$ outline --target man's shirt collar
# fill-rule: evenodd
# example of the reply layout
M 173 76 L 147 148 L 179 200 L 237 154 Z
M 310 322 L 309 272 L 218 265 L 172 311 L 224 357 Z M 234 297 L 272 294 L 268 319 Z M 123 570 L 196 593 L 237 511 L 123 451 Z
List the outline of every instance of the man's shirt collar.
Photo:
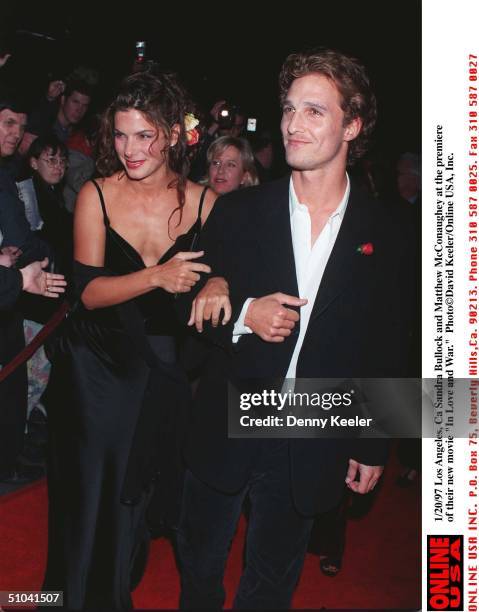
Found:
M 289 205 L 290 217 L 296 212 L 303 212 L 307 208 L 306 205 L 300 203 L 295 191 L 292 177 L 291 175 L 289 189 Z M 344 194 L 336 210 L 330 215 L 330 219 L 336 216 L 339 216 L 341 220 L 343 219 L 350 193 L 350 180 L 348 174 L 346 173 L 347 182 Z

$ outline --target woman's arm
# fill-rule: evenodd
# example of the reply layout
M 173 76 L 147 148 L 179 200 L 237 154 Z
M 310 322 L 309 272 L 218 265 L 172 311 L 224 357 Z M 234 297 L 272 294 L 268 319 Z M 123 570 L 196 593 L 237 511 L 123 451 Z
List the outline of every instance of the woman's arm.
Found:
M 160 287 L 171 293 L 181 293 L 189 291 L 200 278 L 199 272 L 209 272 L 210 268 L 206 265 L 190 261 L 202 256 L 202 252 L 197 253 L 179 253 L 165 263 L 120 276 L 100 276 L 88 283 L 82 293 L 81 298 L 86 308 L 93 309 L 116 305 L 134 298 Z M 75 208 L 74 231 L 74 259 L 84 265 L 102 268 L 104 265 L 104 258 L 106 234 L 102 210 L 94 184 L 88 183 L 80 191 Z

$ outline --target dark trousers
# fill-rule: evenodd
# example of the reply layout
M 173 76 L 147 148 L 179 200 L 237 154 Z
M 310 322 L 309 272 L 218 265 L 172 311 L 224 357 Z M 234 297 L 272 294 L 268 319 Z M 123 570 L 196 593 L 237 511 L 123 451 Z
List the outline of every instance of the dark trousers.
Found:
M 24 363 L 0 384 L 0 476 L 4 477 L 10 475 L 15 466 L 16 461 L 23 448 L 27 409 L 28 386 L 26 365 Z M 25 345 L 22 316 L 14 312 L 1 313 L 0 322 L 0 365 L 5 366 L 22 350 Z
M 178 536 L 178 546 L 181 574 L 181 586 L 180 607 L 184 609 L 221 609 L 224 603 L 223 575 L 230 545 L 240 516 L 245 497 L 249 496 L 250 512 L 246 543 L 246 562 L 233 605 L 234 609 L 286 609 L 290 607 L 292 596 L 301 572 L 313 520 L 302 518 L 294 509 L 291 496 L 289 471 L 288 442 L 283 440 L 265 440 L 261 454 L 245 488 L 237 494 L 229 495 L 214 490 L 196 478 L 191 472 L 187 472 L 184 490 L 182 514 Z
M 344 551 L 348 508 L 350 496 L 346 491 L 339 505 L 328 511 L 320 514 L 315 519 L 308 547 L 308 551 L 321 557 L 322 556 L 328 557 L 333 562 L 341 563 Z

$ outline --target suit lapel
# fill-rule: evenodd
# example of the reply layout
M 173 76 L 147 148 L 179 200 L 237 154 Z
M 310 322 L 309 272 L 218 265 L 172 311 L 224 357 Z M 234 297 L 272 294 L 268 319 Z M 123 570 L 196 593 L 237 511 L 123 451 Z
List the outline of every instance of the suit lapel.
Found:
M 258 242 L 260 246 L 261 258 L 259 265 L 264 266 L 271 277 L 275 290 L 291 295 L 298 296 L 298 290 L 291 232 L 289 205 L 289 176 L 276 183 L 259 215 L 258 232 Z
M 372 223 L 373 219 L 370 207 L 366 206 L 357 188 L 351 182 L 351 192 L 341 227 L 323 275 L 311 314 L 310 322 L 322 314 L 331 302 L 351 283 L 355 283 L 355 263 L 360 256 L 357 252 L 359 245 L 372 241 Z

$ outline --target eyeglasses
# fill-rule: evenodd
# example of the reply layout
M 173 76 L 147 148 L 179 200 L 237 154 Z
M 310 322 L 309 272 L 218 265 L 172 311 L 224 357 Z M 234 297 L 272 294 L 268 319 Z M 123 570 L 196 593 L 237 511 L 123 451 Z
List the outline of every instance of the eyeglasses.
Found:
M 209 163 L 210 167 L 215 167 L 219 169 L 222 168 L 224 172 L 225 171 L 229 171 L 237 168 L 238 167 L 238 163 L 234 161 L 230 160 L 222 161 L 218 159 L 214 159 Z
M 66 168 L 68 165 L 68 161 L 66 158 L 44 157 L 40 157 L 40 159 L 46 163 L 50 168 L 60 167 L 61 168 Z

